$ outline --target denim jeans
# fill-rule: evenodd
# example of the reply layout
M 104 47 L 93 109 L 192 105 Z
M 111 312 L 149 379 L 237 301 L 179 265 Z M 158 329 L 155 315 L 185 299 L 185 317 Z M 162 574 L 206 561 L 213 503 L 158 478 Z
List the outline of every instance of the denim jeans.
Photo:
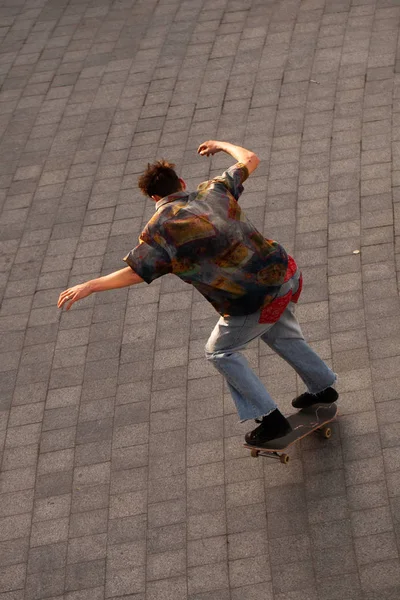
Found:
M 241 421 L 259 418 L 268 414 L 278 407 L 260 380 L 250 368 L 245 358 L 240 352 L 251 341 L 259 337 L 282 358 L 293 367 L 305 384 L 309 392 L 315 394 L 334 384 L 336 380 L 336 375 L 309 346 L 305 341 L 299 324 L 294 313 L 295 304 L 291 302 L 276 323 L 259 323 L 260 311 L 246 316 L 221 317 L 213 331 L 206 345 L 206 358 L 211 361 L 218 371 L 225 377 Z M 299 279 L 295 276 L 290 282 L 295 294 Z

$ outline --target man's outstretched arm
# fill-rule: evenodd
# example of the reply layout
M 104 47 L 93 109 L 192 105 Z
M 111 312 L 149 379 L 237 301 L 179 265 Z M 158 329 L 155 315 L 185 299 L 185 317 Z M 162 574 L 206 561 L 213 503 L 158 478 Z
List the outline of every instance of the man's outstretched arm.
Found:
M 236 160 L 246 166 L 250 175 L 258 166 L 260 161 L 258 157 L 254 152 L 227 142 L 213 140 L 209 140 L 201 144 L 198 149 L 198 153 L 201 155 L 208 156 L 213 155 L 218 152 L 223 151 L 232 156 Z
M 66 304 L 66 310 L 69 310 L 74 303 L 90 295 L 95 292 L 110 290 L 129 286 L 143 282 L 143 279 L 133 271 L 129 266 L 105 276 L 85 282 L 69 288 L 60 294 L 57 305 L 59 309 Z

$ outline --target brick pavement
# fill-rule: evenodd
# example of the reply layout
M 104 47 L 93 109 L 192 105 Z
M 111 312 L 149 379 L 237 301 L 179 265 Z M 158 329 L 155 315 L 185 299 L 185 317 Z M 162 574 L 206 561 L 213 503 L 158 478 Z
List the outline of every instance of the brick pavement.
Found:
M 400 7 L 397 0 L 0 0 L 0 286 L 2 302 L 0 312 L 0 600 L 339 600 L 397 600 L 400 595 L 400 331 L 398 287 L 400 219 Z M 217 317 L 211 308 L 178 280 L 167 277 L 152 284 L 91 297 L 62 315 L 54 304 L 63 287 L 116 269 L 155 207 L 136 190 L 137 176 L 147 161 L 164 155 L 175 161 L 190 186 L 219 171 L 230 161 L 219 154 L 209 162 L 194 153 L 199 142 L 214 137 L 242 144 L 258 152 L 263 162 L 248 182 L 242 204 L 257 225 L 296 254 L 307 282 L 298 312 L 306 337 L 340 375 L 341 420 L 330 443 L 308 438 L 294 453 L 289 467 L 250 458 L 240 445 L 247 426 L 238 425 L 232 402 L 220 378 L 203 359 L 203 345 Z M 253 342 L 246 353 L 285 411 L 301 388 L 296 376 L 265 348 Z

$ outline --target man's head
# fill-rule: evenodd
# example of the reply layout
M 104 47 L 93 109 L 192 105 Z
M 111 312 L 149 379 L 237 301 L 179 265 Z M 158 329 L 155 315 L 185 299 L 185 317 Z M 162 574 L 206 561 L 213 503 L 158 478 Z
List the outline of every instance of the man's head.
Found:
M 175 164 L 174 164 L 162 159 L 152 164 L 149 163 L 146 170 L 138 179 L 138 185 L 144 195 L 149 197 L 156 201 L 164 197 L 182 190 L 186 189 L 186 183 L 174 172 Z

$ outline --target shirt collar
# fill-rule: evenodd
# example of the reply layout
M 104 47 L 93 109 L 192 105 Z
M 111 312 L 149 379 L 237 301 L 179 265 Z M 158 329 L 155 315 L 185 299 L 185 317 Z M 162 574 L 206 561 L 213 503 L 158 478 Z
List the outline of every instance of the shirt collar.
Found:
M 181 191 L 174 193 L 164 197 L 164 198 L 160 199 L 156 204 L 156 211 L 164 205 L 173 201 L 189 196 L 188 192 L 184 191 Z

